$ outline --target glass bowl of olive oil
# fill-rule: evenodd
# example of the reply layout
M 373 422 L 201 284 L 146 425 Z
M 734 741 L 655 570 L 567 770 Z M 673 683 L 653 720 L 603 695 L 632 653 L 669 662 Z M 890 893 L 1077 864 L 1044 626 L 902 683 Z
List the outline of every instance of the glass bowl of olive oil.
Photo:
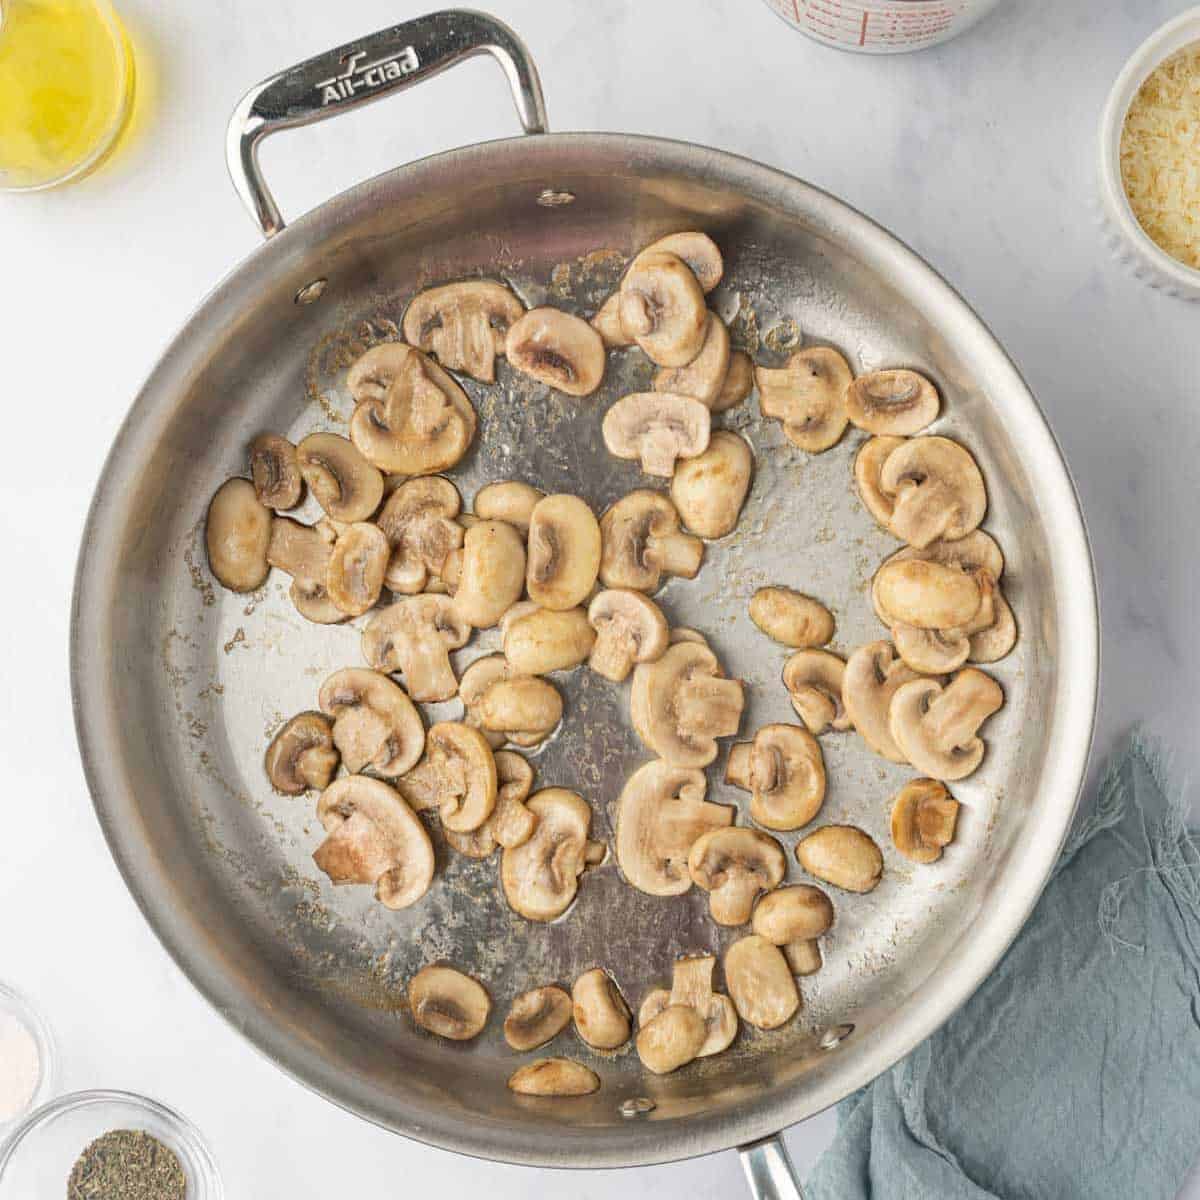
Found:
M 0 191 L 30 191 L 52 187 L 80 177 L 95 168 L 113 148 L 128 120 L 134 89 L 134 61 L 128 38 L 109 0 L 0 0 Z

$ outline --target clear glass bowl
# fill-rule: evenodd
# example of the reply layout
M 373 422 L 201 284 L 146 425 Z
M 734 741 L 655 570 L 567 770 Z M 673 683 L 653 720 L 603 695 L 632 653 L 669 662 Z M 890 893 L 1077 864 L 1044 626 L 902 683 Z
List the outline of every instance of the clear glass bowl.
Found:
M 13 988 L 0 981 L 0 1015 L 7 1014 L 16 1018 L 29 1032 L 37 1046 L 39 1061 L 39 1077 L 29 1101 L 24 1108 L 7 1119 L 0 1118 L 0 1143 L 28 1112 L 46 1101 L 53 1093 L 58 1073 L 58 1060 L 55 1044 L 49 1027 L 29 999 Z
M 217 1168 L 210 1152 L 198 1131 L 182 1116 L 156 1101 L 127 1092 L 98 1090 L 67 1094 L 40 1107 L 9 1131 L 8 1140 L 0 1144 L 0 1200 L 63 1200 L 72 1167 L 87 1145 L 108 1131 L 119 1129 L 144 1130 L 175 1152 L 187 1178 L 186 1200 L 221 1200 L 224 1194 Z

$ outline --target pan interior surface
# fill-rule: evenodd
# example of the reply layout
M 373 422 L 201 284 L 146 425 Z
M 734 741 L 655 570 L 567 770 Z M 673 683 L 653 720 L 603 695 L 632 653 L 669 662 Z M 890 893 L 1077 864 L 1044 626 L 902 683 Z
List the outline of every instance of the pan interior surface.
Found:
M 76 710 L 84 761 L 104 829 L 130 887 L 168 949 L 228 1020 L 289 1072 L 338 1103 L 399 1132 L 451 1149 L 528 1164 L 608 1166 L 661 1161 L 741 1143 L 813 1114 L 869 1080 L 936 1027 L 986 975 L 1035 902 L 1069 824 L 1086 756 L 1095 697 L 1096 619 L 1090 559 L 1069 479 L 1047 428 L 1011 363 L 959 298 L 890 236 L 825 194 L 754 164 L 690 146 L 604 135 L 558 135 L 459 150 L 363 184 L 290 227 L 236 270 L 208 299 L 163 358 L 118 437 L 95 500 L 80 562 L 72 645 Z M 744 1028 L 730 1051 L 662 1079 L 644 1074 L 632 1048 L 601 1056 L 568 1031 L 538 1053 L 578 1057 L 602 1076 L 599 1093 L 570 1101 L 513 1097 L 505 1080 L 528 1056 L 507 1049 L 499 1026 L 516 993 L 606 966 L 634 1010 L 651 987 L 668 986 L 675 956 L 720 950 L 748 930 L 716 927 L 702 891 L 660 900 L 623 883 L 612 855 L 615 802 L 627 774 L 649 756 L 628 725 L 628 690 L 584 669 L 554 679 L 567 698 L 563 729 L 533 758 L 538 786 L 567 786 L 586 796 L 610 858 L 584 874 L 576 903 L 559 922 L 537 926 L 509 911 L 498 884 L 499 856 L 476 862 L 451 851 L 433 829 L 439 868 L 431 892 L 412 909 L 389 913 L 363 888 L 334 890 L 310 860 L 322 835 L 313 799 L 273 795 L 262 770 L 263 750 L 286 717 L 315 706 L 319 683 L 336 668 L 360 664 L 360 620 L 338 627 L 311 626 L 295 612 L 279 572 L 256 594 L 228 594 L 208 574 L 202 522 L 210 495 L 226 476 L 246 473 L 246 446 L 257 432 L 346 431 L 345 367 L 369 344 L 395 336 L 408 298 L 422 286 L 480 274 L 506 279 L 524 299 L 590 315 L 611 290 L 628 255 L 658 235 L 686 227 L 708 230 L 724 251 L 727 277 L 709 301 L 761 363 L 779 365 L 798 344 L 833 343 L 858 371 L 903 364 L 928 372 L 943 393 L 943 414 L 930 431 L 959 439 L 974 452 L 990 488 L 986 524 L 1006 554 L 1004 586 L 1021 631 L 1015 652 L 991 668 L 1008 701 L 986 727 L 984 767 L 951 790 L 963 805 L 957 840 L 938 863 L 918 868 L 895 853 L 889 833 L 890 798 L 915 772 L 875 757 L 854 733 L 822 737 L 830 790 L 817 822 L 861 825 L 884 850 L 885 877 L 870 896 L 831 892 L 838 913 L 821 972 L 801 982 L 805 1008 L 792 1026 L 769 1034 Z M 817 596 L 836 612 L 838 652 L 887 635 L 870 609 L 870 575 L 897 546 L 855 498 L 850 464 L 864 436 L 852 428 L 834 450 L 812 458 L 788 444 L 754 399 L 721 421 L 751 441 L 758 465 L 738 530 L 709 546 L 698 578 L 673 581 L 656 597 L 673 623 L 703 630 L 729 672 L 747 682 L 742 738 L 769 721 L 796 721 L 779 676 L 788 652 L 759 634 L 745 611 L 755 588 L 782 582 Z M 612 398 L 649 387 L 650 366 L 636 352 L 611 354 L 603 390 L 581 401 L 550 392 L 499 364 L 496 386 L 464 382 L 481 418 L 475 446 L 453 475 L 465 505 L 484 482 L 511 477 L 585 497 L 597 512 L 634 487 L 661 486 L 604 451 L 599 422 Z M 405 1010 L 404 983 L 430 961 L 446 961 L 480 978 L 494 1001 L 486 1032 L 469 1044 L 446 1043 L 415 1028 Z M 710 771 L 709 799 L 745 807 L 746 796 L 721 782 L 724 752 Z M 500 647 L 486 632 L 455 657 L 458 666 Z M 295 293 L 318 277 L 327 281 L 319 303 L 296 304 Z M 789 852 L 789 881 L 801 881 L 792 834 L 778 835 Z M 644 1096 L 655 1107 L 630 1120 L 621 1105 Z

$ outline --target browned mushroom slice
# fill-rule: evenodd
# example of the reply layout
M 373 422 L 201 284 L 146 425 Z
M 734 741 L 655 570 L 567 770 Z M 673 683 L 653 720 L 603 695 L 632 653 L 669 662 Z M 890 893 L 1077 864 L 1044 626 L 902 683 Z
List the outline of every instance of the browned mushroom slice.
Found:
M 538 818 L 524 805 L 533 785 L 534 773 L 528 761 L 514 751 L 498 750 L 494 754 L 497 777 L 497 797 L 492 813 L 477 829 L 464 833 L 444 828 L 447 842 L 461 853 L 476 859 L 486 858 L 499 846 L 507 847 L 520 845 L 531 837 Z M 427 764 L 427 771 L 417 780 L 412 772 L 402 783 L 409 782 L 425 807 L 436 807 L 439 785 L 436 780 L 427 786 L 425 782 L 431 769 Z
M 718 924 L 731 926 L 743 924 L 750 920 L 755 899 L 762 892 L 768 892 L 779 884 L 786 873 L 786 857 L 783 849 L 775 839 L 758 831 L 739 826 L 704 833 L 692 846 L 688 858 L 688 868 L 692 881 L 710 894 L 710 913 Z
M 284 437 L 270 433 L 264 433 L 256 437 L 251 444 L 249 457 L 251 474 L 256 495 L 261 503 L 276 511 L 293 508 L 300 502 L 303 486 L 295 446 Z
M 389 909 L 404 909 L 419 900 L 430 887 L 434 870 L 434 853 L 427 831 L 401 796 L 383 781 L 360 775 L 350 775 L 334 781 L 322 792 L 316 813 L 328 837 L 313 854 L 314 863 L 336 884 L 374 884 L 376 897 Z
M 735 528 L 750 485 L 754 462 L 753 455 L 746 441 L 735 433 L 719 430 L 712 432 L 707 449 L 698 456 L 680 461 L 675 470 L 670 489 L 671 497 L 688 528 L 700 536 L 709 539 L 724 537 Z
M 679 514 L 669 498 L 652 490 L 640 489 L 629 493 L 610 508 L 601 519 L 602 549 L 599 577 L 606 588 L 621 587 L 653 593 L 660 585 L 664 574 L 693 578 L 698 572 L 704 552 L 703 542 L 697 537 L 681 532 Z
M 490 1009 L 490 998 L 481 984 L 471 976 L 447 966 L 433 965 L 421 968 L 408 985 L 408 999 L 413 1018 L 419 1026 L 441 1037 L 453 1040 L 468 1040 L 478 1035 L 486 1024 Z
M 925 864 L 933 862 L 941 857 L 944 847 L 953 841 L 960 807 L 942 782 L 930 779 L 916 779 L 905 785 L 895 797 L 891 813 L 891 831 L 894 845 L 900 854 L 914 862 Z
M 796 856 L 802 867 L 812 875 L 844 890 L 856 893 L 869 893 L 879 884 L 883 871 L 883 858 L 878 846 L 870 836 L 856 826 L 830 825 L 821 828 L 801 839 L 795 849 Z
M 534 675 L 518 675 L 507 669 L 503 676 L 489 683 L 479 696 L 474 709 L 483 732 L 502 734 L 504 739 L 525 747 L 537 746 L 559 726 L 563 711 L 563 700 L 557 688 L 547 680 Z
M 495 682 L 510 677 L 510 667 L 503 654 L 491 654 L 474 660 L 464 671 L 459 681 L 458 696 L 464 707 L 463 719 L 465 723 L 481 730 L 493 749 L 499 748 L 508 740 L 505 732 L 484 730 L 478 709 L 479 703 L 489 687 Z
M 897 657 L 893 646 L 884 640 L 858 647 L 847 660 L 843 678 L 842 698 L 848 715 L 855 728 L 874 752 L 894 762 L 907 762 L 903 751 L 897 744 L 889 731 L 888 714 L 892 698 L 901 686 L 918 678 L 917 674 Z
M 385 675 L 364 668 L 345 668 L 328 677 L 320 688 L 319 701 L 322 712 L 333 719 L 332 738 L 348 770 L 355 774 L 369 766 L 380 774 L 391 777 L 403 775 L 417 763 L 425 747 L 425 733 L 419 714 L 403 689 Z
M 232 478 L 223 483 L 212 498 L 206 515 L 205 532 L 206 550 L 211 571 L 222 585 L 236 592 L 253 591 L 265 581 L 270 567 L 268 549 L 273 523 L 272 513 L 257 497 L 254 485 L 245 479 Z
M 387 538 L 377 526 L 368 522 L 358 522 L 350 525 L 334 544 L 326 571 L 326 590 L 332 603 L 342 612 L 350 616 L 358 616 L 368 611 L 379 600 L 390 555 Z
M 514 672 L 526 675 L 541 675 L 556 670 L 569 669 L 586 661 L 593 647 L 596 635 L 589 623 L 586 611 L 580 607 L 559 611 L 541 608 L 535 604 L 516 604 L 501 621 L 504 654 Z
M 723 275 L 723 260 L 720 250 L 709 235 L 700 231 L 683 231 L 667 235 L 650 244 L 634 260 L 634 266 L 642 256 L 658 252 L 671 253 L 680 258 L 692 272 L 704 293 L 709 293 L 715 289 Z
M 955 540 L 964 537 L 979 525 L 986 511 L 987 495 L 983 478 L 972 455 L 957 443 L 943 437 L 925 436 L 909 439 L 887 456 L 881 468 L 879 480 L 881 491 L 891 499 L 893 507 L 888 527 L 894 535 L 921 549 L 937 539 Z
M 978 613 L 984 598 L 976 575 L 965 573 L 955 567 L 921 559 L 905 559 L 891 558 L 882 565 L 872 581 L 872 599 L 880 619 L 890 626 L 899 623 L 922 629 L 943 630 L 967 626 Z
M 710 416 L 708 408 L 693 397 L 664 392 L 632 393 L 616 401 L 606 413 L 602 423 L 602 434 L 607 448 L 617 458 L 639 460 L 645 474 L 671 478 L 677 460 L 695 457 L 707 448 L 710 436 Z
M 525 544 L 517 530 L 506 522 L 489 520 L 472 525 L 466 532 L 453 593 L 455 611 L 462 620 L 476 628 L 489 628 L 497 624 L 503 615 L 520 597 L 525 586 L 526 566 Z
M 782 949 L 792 971 L 797 975 L 809 975 L 818 971 L 822 963 L 818 939 L 830 929 L 834 920 L 834 909 L 829 897 L 818 888 L 808 885 L 796 885 L 777 889 L 762 897 L 754 909 L 752 927 L 753 931 Z
M 498 789 L 498 774 L 492 750 L 479 731 L 459 722 L 439 722 L 430 728 L 427 738 L 429 764 L 437 777 L 438 812 L 444 827 L 456 833 L 467 833 L 480 827 L 491 814 L 495 806 Z
M 512 325 L 507 335 L 507 357 L 513 368 L 568 395 L 579 397 L 589 395 L 599 387 L 605 368 L 604 344 L 599 333 L 580 318 L 550 307 L 531 309 Z
M 325 624 L 342 622 L 348 615 L 335 605 L 327 590 L 327 576 L 335 538 L 333 531 L 322 526 L 310 527 L 288 518 L 276 516 L 272 522 L 267 552 L 269 563 L 292 576 L 291 598 L 298 611 L 310 621 Z
M 597 579 L 601 557 L 601 529 L 589 506 L 576 495 L 559 494 L 544 497 L 534 508 L 530 519 L 526 576 L 526 586 L 530 599 L 541 607 L 558 611 L 575 608 L 588 596 Z
M 739 350 L 731 350 L 726 376 L 717 397 L 711 406 L 712 412 L 723 412 L 741 405 L 751 394 L 754 384 L 754 362 L 746 352 Z
M 884 436 L 871 438 L 862 444 L 855 458 L 854 473 L 858 493 L 864 505 L 879 524 L 885 528 L 889 528 L 893 510 L 893 500 L 880 487 L 880 475 L 884 463 L 891 453 L 905 443 L 905 438 Z
M 340 756 L 335 748 L 330 720 L 318 713 L 304 712 L 290 719 L 272 739 L 265 756 L 265 770 L 273 788 L 283 794 L 300 795 L 310 788 L 320 790 L 326 788 L 337 769 Z
M 731 997 L 741 1018 L 757 1028 L 768 1030 L 780 1027 L 793 1017 L 800 1007 L 800 995 L 784 955 L 772 942 L 757 934 L 751 934 L 730 945 L 724 955 L 724 973 Z
M 708 311 L 705 305 L 704 294 L 695 275 L 682 259 L 668 251 L 647 250 L 638 255 L 625 275 L 620 287 L 619 316 L 623 332 L 634 339 L 652 361 L 664 367 L 685 366 L 701 352 L 707 330 Z
M 940 405 L 938 394 L 932 382 L 917 372 L 906 369 L 886 369 L 861 375 L 849 385 L 845 399 L 847 415 L 853 424 L 874 435 L 901 436 L 917 434 L 937 417 Z
M 809 732 L 816 736 L 831 728 L 840 731 L 849 729 L 852 723 L 843 703 L 843 683 L 846 663 L 838 656 L 826 650 L 809 649 L 799 651 L 791 656 L 785 664 L 782 677 L 795 711 L 801 718 Z
M 523 993 L 514 998 L 503 1026 L 505 1040 L 512 1049 L 522 1052 L 532 1050 L 549 1042 L 568 1026 L 572 1018 L 572 999 L 562 988 L 550 985 L 537 988 Z
M 534 507 L 544 496 L 543 492 L 529 484 L 514 480 L 505 480 L 487 484 L 476 493 L 474 500 L 474 513 L 479 519 L 504 521 L 516 528 L 523 536 L 527 535 Z
M 646 1026 L 668 1007 L 675 1005 L 692 1008 L 706 1024 L 706 1037 L 695 1057 L 705 1057 L 723 1052 L 732 1042 L 738 1030 L 738 1016 L 729 996 L 712 991 L 712 977 L 716 959 L 711 954 L 677 959 L 674 964 L 671 990 L 657 989 L 648 994 L 639 1010 L 639 1026 Z
M 816 817 L 823 803 L 826 789 L 826 776 L 823 758 L 819 745 L 811 733 L 797 726 L 782 724 L 768 724 L 759 730 L 750 746 L 743 780 L 740 755 L 731 755 L 727 781 L 752 792 L 750 815 L 755 822 L 772 830 L 783 831 L 798 829 Z
M 603 304 L 590 321 L 590 325 L 599 335 L 605 347 L 611 349 L 622 348 L 634 344 L 634 339 L 625 333 L 620 320 L 620 292 L 614 292 Z
M 407 480 L 392 490 L 376 522 L 387 538 L 391 551 L 385 582 L 392 591 L 404 594 L 417 594 L 426 588 L 430 575 L 442 574 L 447 555 L 463 543 L 464 530 L 456 519 L 461 511 L 461 499 L 452 481 L 436 475 Z
M 507 1085 L 515 1094 L 539 1097 L 574 1097 L 592 1094 L 600 1088 L 600 1079 L 591 1069 L 573 1060 L 559 1057 L 539 1059 L 518 1069 L 509 1079 Z
M 572 989 L 572 1011 L 577 1031 L 582 1040 L 592 1047 L 600 1049 L 614 1049 L 622 1045 L 629 1039 L 631 1031 L 631 1013 L 614 980 L 600 967 L 587 971 L 577 979 Z
M 973 773 L 982 761 L 986 746 L 976 733 L 981 724 L 1002 707 L 1004 700 L 1003 690 L 990 676 L 974 668 L 966 668 L 956 674 L 947 686 L 930 679 L 917 679 L 896 690 L 889 707 L 889 729 L 894 740 L 915 768 L 936 780 L 959 780 Z
M 489 384 L 495 380 L 494 357 L 504 353 L 507 331 L 525 312 L 521 302 L 505 285 L 489 280 L 465 280 L 428 289 L 414 296 L 405 313 L 402 331 L 407 342 L 435 355 L 443 367 L 465 373 Z
M 365 458 L 351 441 L 333 433 L 313 433 L 304 438 L 295 449 L 299 469 L 312 494 L 331 518 L 348 524 L 367 520 L 378 509 L 383 493 L 383 479 L 380 471 Z
M 810 648 L 823 645 L 832 638 L 834 631 L 834 618 L 827 608 L 812 598 L 791 588 L 780 586 L 758 588 L 751 600 L 748 613 L 755 625 L 770 638 L 784 645 L 797 648 Z
M 840 439 L 848 422 L 845 405 L 845 393 L 854 377 L 844 357 L 832 348 L 819 346 L 800 351 L 790 357 L 784 369 L 755 367 L 755 379 L 760 395 L 760 407 L 763 415 L 781 421 L 785 436 L 795 445 L 813 454 L 829 450 Z
M 457 690 L 457 682 L 449 660 L 449 651 L 463 646 L 470 635 L 470 626 L 459 618 L 454 610 L 452 598 L 442 595 L 426 594 L 401 599 L 378 613 L 365 628 L 362 641 L 363 654 L 368 664 L 377 670 L 385 672 L 400 671 L 404 676 L 409 695 L 416 701 L 427 702 L 449 699 Z
M 591 819 L 591 808 L 581 796 L 564 788 L 548 788 L 535 793 L 526 803 L 537 819 L 533 835 L 519 846 L 504 848 L 501 866 L 501 882 L 510 908 L 531 920 L 545 922 L 552 921 L 568 908 L 576 895 L 579 877 L 587 865 L 588 835 Z
M 656 661 L 667 650 L 669 633 L 667 621 L 658 606 L 641 592 L 628 589 L 608 589 L 598 593 L 588 608 L 588 620 L 598 635 L 588 661 L 590 667 L 605 678 L 618 682 L 623 681 L 637 663 Z
M 637 1052 L 644 1066 L 655 1074 L 667 1074 L 692 1061 L 697 1057 L 708 1036 L 707 1025 L 694 1008 L 682 1005 L 669 1005 L 640 1029 L 636 1041 Z
M 679 394 L 694 397 L 711 410 L 715 408 L 726 379 L 730 358 L 729 336 L 725 324 L 717 315 L 710 312 L 707 319 L 707 328 L 703 345 L 697 356 L 684 366 L 660 368 L 652 384 L 655 391 Z

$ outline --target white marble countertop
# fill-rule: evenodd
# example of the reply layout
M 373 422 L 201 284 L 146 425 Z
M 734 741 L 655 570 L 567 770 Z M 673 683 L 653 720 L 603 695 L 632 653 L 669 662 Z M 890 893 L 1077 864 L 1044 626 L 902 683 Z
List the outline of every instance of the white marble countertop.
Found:
M 6 686 L 0 689 L 0 764 L 9 816 L 0 846 L 0 975 L 37 998 L 59 1036 L 68 1087 L 119 1086 L 161 1097 L 191 1116 L 211 1140 L 231 1197 L 415 1194 L 422 1184 L 450 1195 L 620 1197 L 730 1197 L 743 1185 L 735 1155 L 627 1173 L 533 1175 L 423 1148 L 346 1115 L 283 1076 L 217 1018 L 163 952 L 127 895 L 99 834 L 81 776 L 71 720 L 66 654 L 71 576 L 86 505 L 109 443 L 139 383 L 202 294 L 259 241 L 224 173 L 222 136 L 232 105 L 250 82 L 309 55 L 422 10 L 415 0 L 351 0 L 347 3 L 121 0 L 136 42 L 149 115 L 122 156 L 90 180 L 57 193 L 0 199 L 0 304 L 9 446 L 0 480 L 0 527 L 7 585 L 0 592 Z M 731 149 L 814 181 L 874 216 L 925 255 L 976 306 L 1024 371 L 1059 436 L 1083 497 L 1101 580 L 1105 659 L 1097 758 L 1139 717 L 1161 711 L 1185 761 L 1194 757 L 1200 641 L 1195 635 L 1200 428 L 1200 308 L 1151 292 L 1110 259 L 1095 216 L 1095 124 L 1106 90 L 1131 49 L 1183 4 L 1178 0 L 1099 5 L 1087 0 L 1009 0 L 972 33 L 926 54 L 875 60 L 830 51 L 788 31 L 759 0 L 665 0 L 595 3 L 498 0 L 489 6 L 527 40 L 541 68 L 552 127 L 653 133 Z M 273 140 L 263 158 L 286 213 L 294 214 L 366 175 L 460 143 L 512 134 L 517 126 L 498 71 L 482 60 L 354 117 Z M 787 1135 L 796 1162 L 811 1164 L 834 1130 L 828 1113 Z

